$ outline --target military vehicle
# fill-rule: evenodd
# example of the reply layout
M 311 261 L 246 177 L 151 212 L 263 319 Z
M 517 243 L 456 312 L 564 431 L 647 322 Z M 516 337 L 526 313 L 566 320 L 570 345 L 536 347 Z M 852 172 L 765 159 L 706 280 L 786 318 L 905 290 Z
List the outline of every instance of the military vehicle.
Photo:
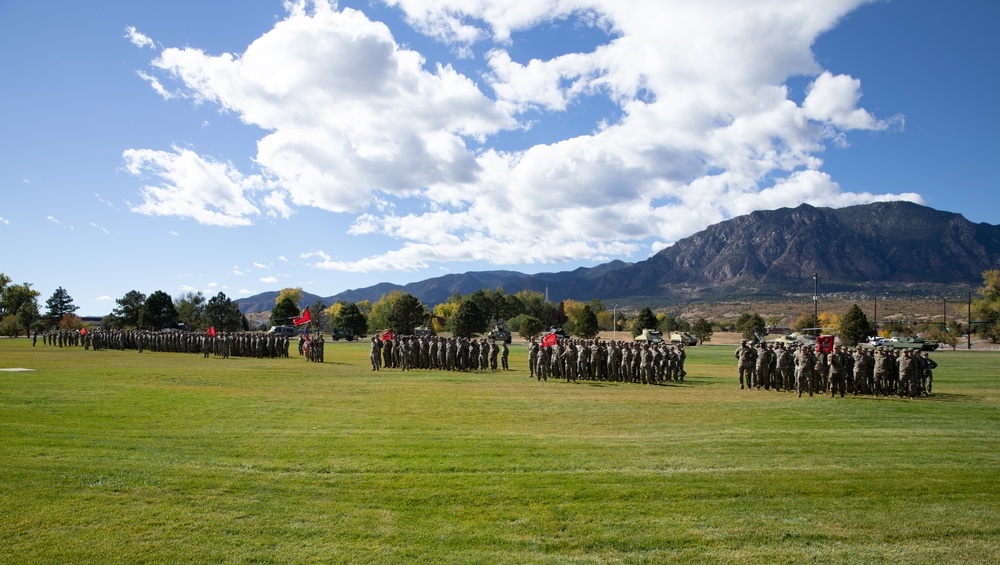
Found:
M 414 335 L 419 336 L 431 336 L 436 335 L 434 331 L 431 327 L 427 326 L 419 326 L 414 329 Z
M 682 344 L 686 346 L 696 346 L 698 343 L 698 339 L 692 334 L 685 332 L 672 332 L 670 335 L 670 342 L 675 345 Z
M 663 343 L 664 341 L 662 333 L 656 330 L 650 329 L 643 329 L 641 334 L 634 337 L 634 341 L 642 341 L 650 343 Z
M 497 341 L 501 341 L 510 344 L 512 340 L 511 332 L 507 329 L 506 324 L 500 321 L 488 335 L 489 338 Z
M 816 346 L 816 336 L 806 334 L 798 332 L 793 332 L 772 341 L 772 343 L 780 343 L 789 346 L 799 346 L 801 345 Z
M 905 338 L 895 338 L 884 344 L 899 350 L 907 349 L 913 351 L 935 351 L 941 343 L 937 340 L 928 340 L 918 337 L 907 337 Z
M 334 341 L 338 341 L 341 339 L 345 339 L 348 341 L 355 341 L 355 335 L 352 328 L 342 327 L 331 328 L 331 337 Z
M 297 335 L 302 332 L 295 326 L 283 325 L 277 325 L 270 328 L 267 333 L 276 334 L 281 335 L 287 337 L 291 337 Z

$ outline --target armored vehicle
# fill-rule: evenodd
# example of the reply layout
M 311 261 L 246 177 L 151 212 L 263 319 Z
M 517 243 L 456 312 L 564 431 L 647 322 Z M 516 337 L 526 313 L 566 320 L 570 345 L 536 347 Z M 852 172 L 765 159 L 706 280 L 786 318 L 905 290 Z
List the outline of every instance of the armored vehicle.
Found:
M 489 338 L 497 341 L 501 341 L 510 344 L 512 339 L 511 331 L 509 331 L 504 323 L 498 323 L 489 334 Z
M 773 341 L 773 343 L 781 343 L 787 346 L 797 346 L 801 345 L 816 346 L 816 336 L 806 334 L 797 332 L 792 332 Z
M 634 341 L 643 341 L 651 343 L 663 343 L 664 341 L 662 333 L 656 330 L 650 329 L 643 329 L 641 334 L 637 335 L 634 339 Z
M 685 332 L 672 332 L 670 335 L 670 340 L 673 345 L 682 344 L 686 346 L 694 346 L 698 344 L 698 339 L 692 334 Z
M 348 341 L 355 341 L 355 335 L 352 328 L 342 327 L 337 327 L 331 329 L 331 337 L 334 341 L 338 341 L 341 339 L 345 339 Z
M 436 335 L 433 329 L 428 326 L 419 326 L 414 329 L 414 335 L 419 336 L 431 336 Z
M 936 340 L 926 340 L 919 337 L 905 337 L 892 340 L 885 345 L 891 345 L 893 348 L 901 350 L 906 349 L 918 351 L 935 351 L 939 346 L 940 342 Z

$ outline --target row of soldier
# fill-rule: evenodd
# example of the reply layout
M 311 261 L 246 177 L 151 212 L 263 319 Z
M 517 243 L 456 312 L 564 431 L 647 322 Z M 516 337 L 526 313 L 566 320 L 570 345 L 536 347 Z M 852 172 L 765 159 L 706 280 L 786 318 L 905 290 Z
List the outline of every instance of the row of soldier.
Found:
M 933 385 L 933 371 L 938 365 L 928 354 L 907 350 L 898 351 L 891 348 L 878 348 L 873 351 L 859 346 L 852 352 L 840 345 L 829 351 L 820 351 L 811 345 L 791 346 L 761 343 L 753 348 L 744 341 L 735 353 L 738 363 L 738 372 L 741 389 L 748 388 L 793 392 L 812 395 L 829 393 L 833 396 L 840 394 L 911 397 L 931 394 Z
M 377 371 L 384 367 L 404 370 L 419 369 L 458 371 L 481 370 L 509 370 L 509 348 L 505 342 L 498 343 L 492 339 L 475 339 L 433 336 L 388 336 L 383 334 L 371 337 L 370 359 L 373 371 Z
M 547 381 L 549 377 L 569 381 L 586 380 L 656 384 L 671 382 L 682 382 L 686 373 L 684 369 L 686 354 L 682 345 L 673 346 L 662 343 L 653 344 L 636 342 L 560 339 L 553 344 L 541 345 L 532 337 L 528 347 L 529 377 Z
M 268 358 L 288 357 L 289 342 L 287 337 L 276 334 L 253 332 L 219 332 L 214 335 L 208 332 L 194 332 L 178 330 L 160 331 L 134 330 L 95 330 L 82 332 L 62 330 L 42 333 L 43 344 L 64 347 L 83 346 L 85 350 L 101 350 L 105 349 L 161 352 L 200 353 L 204 356 Z

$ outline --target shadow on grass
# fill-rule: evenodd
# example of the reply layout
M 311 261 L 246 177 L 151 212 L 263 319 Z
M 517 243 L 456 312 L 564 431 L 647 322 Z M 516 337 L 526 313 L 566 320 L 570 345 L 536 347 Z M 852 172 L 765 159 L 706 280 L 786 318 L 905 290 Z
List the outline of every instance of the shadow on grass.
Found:
M 936 393 L 929 396 L 922 396 L 914 398 L 906 397 L 901 397 L 896 395 L 884 396 L 880 395 L 876 396 L 864 394 L 860 394 L 856 396 L 849 393 L 843 398 L 858 401 L 877 401 L 884 402 L 888 401 L 897 402 L 938 402 L 959 403 L 978 402 L 978 397 L 971 395 L 948 393 Z M 828 393 L 824 396 L 830 397 Z
M 646 386 L 642 383 L 632 382 L 610 381 L 599 381 L 580 380 L 576 381 L 570 381 L 576 384 L 584 385 L 595 388 L 600 388 L 634 386 Z M 684 388 L 692 382 L 687 381 L 683 382 L 669 382 L 655 383 L 648 386 L 652 386 L 676 388 Z M 568 382 L 561 379 L 558 382 Z
M 976 402 L 980 400 L 978 397 L 970 395 L 950 393 L 934 393 L 928 396 L 919 397 L 917 400 L 925 401 L 953 403 L 954 402 Z

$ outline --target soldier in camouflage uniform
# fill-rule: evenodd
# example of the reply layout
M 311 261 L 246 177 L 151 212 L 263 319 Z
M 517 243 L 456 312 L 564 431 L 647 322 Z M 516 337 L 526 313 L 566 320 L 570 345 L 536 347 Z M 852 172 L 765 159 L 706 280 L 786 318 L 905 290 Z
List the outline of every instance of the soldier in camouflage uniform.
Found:
M 929 357 L 928 353 L 924 352 L 922 357 L 923 365 L 923 387 L 924 393 L 928 395 L 932 394 L 933 378 L 933 369 L 937 368 L 937 363 Z
M 752 387 L 752 383 L 754 367 L 756 360 L 756 355 L 753 349 L 747 345 L 746 339 L 736 351 L 734 357 L 738 359 L 738 369 L 740 385 L 741 389 Z
M 804 389 L 808 392 L 809 396 L 813 396 L 813 371 L 816 361 L 812 348 L 803 345 L 794 356 L 796 371 L 796 390 L 800 398 Z
M 839 391 L 841 397 L 844 397 L 846 390 L 846 379 L 847 373 L 846 366 L 850 361 L 850 356 L 843 351 L 841 346 L 838 345 L 830 358 L 831 374 L 831 397 L 835 396 Z

